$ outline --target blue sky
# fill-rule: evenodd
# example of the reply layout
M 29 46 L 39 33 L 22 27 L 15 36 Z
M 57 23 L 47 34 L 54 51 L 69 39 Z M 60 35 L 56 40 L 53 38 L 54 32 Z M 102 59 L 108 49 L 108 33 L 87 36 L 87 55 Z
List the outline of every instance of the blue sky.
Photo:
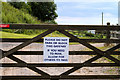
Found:
M 92 24 L 101 25 L 102 23 L 102 11 L 104 14 L 104 24 L 107 24 L 105 23 L 110 22 L 112 24 L 116 25 L 118 22 L 118 1 L 120 0 L 105 0 L 107 1 L 103 0 L 63 0 L 65 1 L 61 0 L 62 1 L 58 0 L 55 0 L 55 2 L 57 5 L 57 13 L 59 17 L 56 20 L 58 24 L 71 24 L 75 25 L 75 24 L 79 25 L 77 24 L 84 25 L 94 25 Z
M 81 25 L 101 25 L 102 23 L 102 11 L 104 14 L 104 25 L 108 22 L 109 22 L 113 25 L 119 24 L 118 23 L 118 3 L 120 0 L 54 0 L 57 5 L 57 10 L 58 18 L 56 20 L 57 23 L 60 24 L 66 24 Z M 53 1 L 51 0 L 29 0 L 27 1 L 38 2 L 42 2 Z M 2 0 L 5 1 L 7 0 Z M 24 1 L 26 0 L 22 0 Z M 120 20 L 119 21 L 120 23 Z

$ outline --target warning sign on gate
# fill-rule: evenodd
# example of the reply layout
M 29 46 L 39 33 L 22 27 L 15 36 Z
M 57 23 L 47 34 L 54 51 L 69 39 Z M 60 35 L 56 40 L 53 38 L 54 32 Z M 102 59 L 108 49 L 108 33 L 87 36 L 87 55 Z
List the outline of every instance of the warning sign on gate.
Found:
M 65 37 L 45 37 L 44 40 L 44 62 L 47 63 L 67 63 L 68 62 L 69 50 L 69 38 Z

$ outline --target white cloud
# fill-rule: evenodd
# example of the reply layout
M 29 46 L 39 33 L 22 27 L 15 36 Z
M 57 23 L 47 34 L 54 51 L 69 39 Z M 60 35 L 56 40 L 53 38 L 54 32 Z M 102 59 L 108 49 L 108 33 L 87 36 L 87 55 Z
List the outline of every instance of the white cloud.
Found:
M 103 10 L 111 10 L 115 8 L 111 7 L 102 7 L 100 8 L 94 8 L 92 9 Z
M 104 6 L 102 6 L 103 3 L 91 3 L 91 2 L 94 2 L 95 0 L 91 0 L 91 1 L 87 2 L 87 0 L 82 0 L 82 1 L 80 0 L 78 1 L 79 4 L 72 4 L 72 5 L 68 5 L 64 3 L 62 6 L 59 6 L 58 10 L 59 8 L 62 9 L 62 8 L 68 8 L 68 9 L 71 9 L 72 8 L 72 9 L 97 9 L 97 10 L 114 10 L 114 8 L 118 6 L 118 3 L 116 2 L 116 0 L 110 0 L 113 1 L 114 3 L 112 3 L 110 4 L 108 3 L 108 5 L 104 5 Z M 113 4 L 115 5 L 114 7 L 111 7 L 111 4 L 113 5 Z M 103 2 L 99 0 L 99 2 Z M 72 1 L 75 2 L 76 0 Z M 104 1 L 107 1 L 107 0 L 104 0 Z M 99 5 L 97 6 L 97 5 Z M 70 7 L 72 7 L 70 8 Z M 81 2 L 80 1 L 81 1 Z M 86 1 L 86 2 L 85 2 Z M 69 3 L 70 4 L 70 3 Z M 59 4 L 58 5 L 59 5 Z
M 62 24 L 75 25 L 101 25 L 102 23 L 102 21 L 101 16 L 95 17 L 69 17 L 65 16 L 61 16 L 56 19 L 56 20 L 58 24 Z M 106 15 L 105 13 L 106 17 L 104 17 L 104 24 L 105 26 L 107 22 L 111 22 L 109 23 L 116 25 L 118 22 L 118 18 L 115 17 L 110 14 L 107 13 Z
M 107 7 L 103 6 L 99 7 L 95 7 L 94 5 L 84 4 L 80 4 L 82 5 L 77 5 L 72 7 L 72 8 L 85 9 L 89 9 L 102 10 L 111 10 L 115 8 L 113 7 Z
M 115 16 L 109 13 L 105 13 L 104 16 L 107 17 L 113 17 L 111 18 L 115 17 Z

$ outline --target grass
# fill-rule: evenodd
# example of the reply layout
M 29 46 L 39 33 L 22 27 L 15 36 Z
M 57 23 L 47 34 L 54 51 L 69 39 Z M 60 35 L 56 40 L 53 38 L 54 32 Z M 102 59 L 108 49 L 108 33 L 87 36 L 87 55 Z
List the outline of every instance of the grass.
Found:
M 32 35 L 30 35 L 20 34 L 12 33 L 0 31 L 0 38 L 16 38 L 14 39 L 23 38 L 32 38 L 38 35 L 40 34 L 38 34 L 34 35 L 36 34 Z M 55 32 L 54 32 L 44 37 L 68 37 L 64 35 L 59 33 L 58 34 Z M 80 44 L 76 42 L 71 42 L 69 44 L 71 45 Z M 83 37 L 82 39 L 87 39 L 87 37 Z
M 34 35 L 30 35 L 20 34 L 12 33 L 0 31 L 0 38 L 16 38 L 14 39 L 23 38 L 32 38 L 38 35 L 39 34 Z M 54 31 L 53 33 L 46 36 L 44 37 L 67 37 L 65 35 L 61 34 L 60 35 L 55 33 Z M 72 43 L 68 43 L 71 45 L 80 44 L 76 42 L 70 42 Z
M 12 33 L 8 32 L 0 31 L 0 35 L 1 33 L 0 38 L 32 38 L 38 35 L 40 34 L 37 34 L 30 35 L 22 34 Z M 44 37 L 68 37 L 66 36 L 65 35 L 60 33 L 56 31 Z M 76 45 L 80 43 L 76 42 L 71 42 L 68 44 L 72 45 Z M 89 37 L 78 37 L 81 39 L 92 39 Z M 46 31 L 45 29 L 42 33 L 45 31 Z M 101 49 L 102 49 L 102 48 L 101 47 Z
M 0 31 L 0 38 L 31 38 L 35 36 L 36 35 L 30 35 L 18 34 L 5 32 Z
M 7 32 L 0 31 L 0 38 L 32 38 L 38 35 L 40 34 L 29 35 L 23 34 L 19 34 Z M 65 35 L 61 34 L 56 34 L 54 31 L 53 33 L 46 36 L 44 37 L 67 37 Z
M 0 31 L 0 34 L 3 36 L 0 36 L 0 38 L 32 38 L 38 35 L 40 34 L 37 34 L 30 35 L 22 34 L 12 33 L 8 32 Z M 63 34 L 55 32 L 54 32 L 44 37 L 68 37 Z M 78 37 L 81 39 L 90 39 L 90 37 Z M 44 32 L 44 31 L 43 30 L 43 32 Z

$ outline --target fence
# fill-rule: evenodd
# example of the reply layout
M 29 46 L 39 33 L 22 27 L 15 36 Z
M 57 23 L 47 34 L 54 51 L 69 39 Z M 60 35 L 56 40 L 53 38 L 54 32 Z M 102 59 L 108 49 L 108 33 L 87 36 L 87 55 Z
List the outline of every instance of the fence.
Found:
M 120 51 L 117 51 L 115 50 L 120 48 L 120 39 L 110 39 L 110 30 L 120 30 L 120 26 L 101 25 L 48 25 L 30 24 L 10 24 L 10 27 L 8 28 L 3 28 L 6 29 L 38 29 L 43 30 L 41 29 L 46 29 L 48 30 L 39 35 L 31 39 L 24 39 L 26 38 L 20 39 L 2 38 L 2 42 L 23 42 L 23 43 L 7 51 L 3 51 L 1 48 L 2 53 L 2 57 L 0 59 L 2 59 L 6 57 L 18 63 L 1 63 L 2 65 L 2 67 L 26 67 L 31 70 L 39 74 L 41 75 L 39 76 L 40 75 L 35 76 L 37 75 L 19 76 L 21 75 L 13 76 L 3 76 L 2 74 L 2 80 L 9 80 L 20 79 L 18 80 L 25 79 L 49 79 L 53 80 L 66 79 L 120 79 L 120 75 L 68 75 L 71 73 L 75 71 L 84 67 L 120 67 L 120 60 L 110 55 L 120 55 Z M 93 50 L 94 51 L 69 51 L 69 55 L 95 55 L 95 56 L 88 60 L 82 63 L 27 63 L 24 61 L 14 56 L 15 55 L 43 55 L 43 51 L 17 51 L 19 50 L 30 44 L 34 42 L 43 42 L 42 36 L 43 37 L 55 31 L 58 31 L 63 34 L 69 37 L 70 38 L 70 42 L 78 42 L 83 45 Z M 80 39 L 77 37 L 73 35 L 66 31 L 67 30 L 106 30 L 107 32 L 107 38 L 105 39 Z M 37 68 L 38 67 L 72 67 L 72 68 L 66 71 L 59 75 L 51 75 Z M 105 51 L 103 51 L 91 45 L 90 43 L 118 43 L 118 44 L 111 48 Z M 103 57 L 105 57 L 113 61 L 115 63 L 91 63 L 96 60 Z

